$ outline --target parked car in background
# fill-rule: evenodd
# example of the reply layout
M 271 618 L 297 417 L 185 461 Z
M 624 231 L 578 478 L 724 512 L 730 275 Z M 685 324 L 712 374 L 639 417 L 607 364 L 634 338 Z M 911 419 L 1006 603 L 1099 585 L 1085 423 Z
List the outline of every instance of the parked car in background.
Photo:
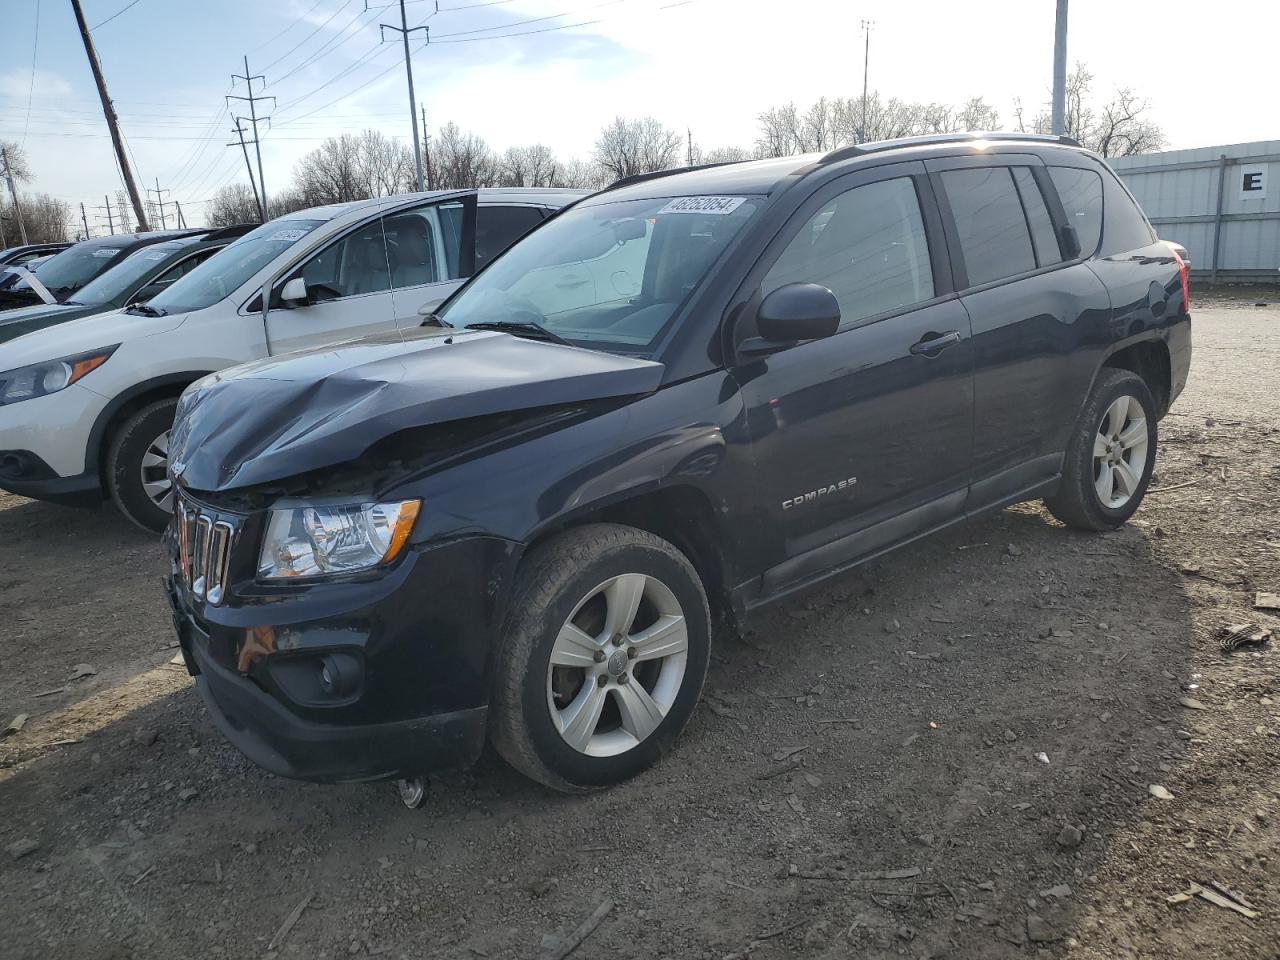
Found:
M 1120 527 L 1142 502 L 1156 454 L 1157 425 L 1187 381 L 1191 348 L 1186 272 L 1103 160 L 1064 138 L 1007 135 L 919 137 L 792 157 L 635 177 L 584 200 L 514 246 L 441 308 L 434 327 L 240 366 L 202 379 L 183 394 L 169 444 L 179 503 L 169 537 L 169 590 L 184 656 L 216 726 L 252 760 L 282 775 L 323 780 L 400 779 L 408 803 L 423 795 L 416 774 L 475 761 L 487 737 L 514 767 L 549 787 L 580 792 L 619 782 L 652 764 L 669 748 L 694 711 L 707 672 L 713 617 L 741 624 L 757 609 L 894 548 L 978 514 L 1037 497 L 1068 527 L 1098 531 Z
M 11 264 L 0 267 L 0 291 L 7 289 L 11 286 L 24 280 L 29 273 L 35 273 L 40 266 L 52 259 L 55 254 L 47 254 L 33 257 L 20 264 Z
M 43 264 L 38 279 L 26 276 L 0 292 L 0 318 L 4 311 L 27 306 L 65 302 L 83 287 L 142 247 L 169 239 L 191 235 L 200 231 L 160 231 L 112 236 L 85 240 L 68 247 Z
M 0 313 L 0 344 L 30 332 L 83 317 L 106 312 L 151 299 L 187 273 L 254 228 L 256 224 L 243 224 L 161 241 L 138 249 L 79 290 L 66 302 L 14 309 Z
M 71 246 L 70 242 L 52 242 L 21 245 L 0 250 L 0 266 L 21 266 L 29 263 L 32 259 L 55 254 Z
M 132 521 L 150 530 L 162 529 L 172 506 L 167 468 L 168 434 L 179 394 L 201 376 L 228 366 L 315 345 L 417 328 L 420 309 L 431 309 L 506 246 L 582 193 L 548 189 L 486 189 L 395 196 L 298 211 L 256 228 L 146 302 L 117 313 L 84 318 L 26 334 L 0 344 L 0 490 L 67 503 L 94 503 L 108 494 Z M 41 270 L 42 277 L 57 264 L 57 257 Z

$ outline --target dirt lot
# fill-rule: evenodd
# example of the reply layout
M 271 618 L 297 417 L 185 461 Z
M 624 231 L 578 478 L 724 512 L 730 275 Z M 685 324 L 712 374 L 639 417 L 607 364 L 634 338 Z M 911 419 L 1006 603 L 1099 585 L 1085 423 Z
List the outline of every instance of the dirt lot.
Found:
M 545 958 L 606 899 L 616 904 L 574 956 L 637 958 L 923 957 L 1272 958 L 1280 956 L 1280 642 L 1224 655 L 1211 635 L 1220 624 L 1249 620 L 1280 629 L 1280 616 L 1251 610 L 1254 591 L 1280 589 L 1280 306 L 1200 299 L 1192 384 L 1164 423 L 1154 488 L 1132 524 L 1108 536 L 1075 535 L 1027 504 L 917 546 L 766 615 L 744 643 L 724 638 L 715 651 L 706 700 L 675 754 L 623 788 L 580 799 L 549 794 L 487 757 L 474 771 L 440 777 L 424 810 L 403 810 L 390 786 L 316 787 L 266 776 L 219 739 L 173 653 L 156 546 L 107 510 L 86 514 L 0 496 L 0 723 L 28 712 L 26 728 L 0 743 L 0 847 L 30 839 L 39 846 L 19 859 L 0 853 L 0 956 L 7 958 L 347 957 Z M 1170 906 L 1167 897 L 1212 880 L 1236 892 L 1260 911 L 1255 920 L 1198 898 Z M 72 681 L 78 663 L 98 672 Z

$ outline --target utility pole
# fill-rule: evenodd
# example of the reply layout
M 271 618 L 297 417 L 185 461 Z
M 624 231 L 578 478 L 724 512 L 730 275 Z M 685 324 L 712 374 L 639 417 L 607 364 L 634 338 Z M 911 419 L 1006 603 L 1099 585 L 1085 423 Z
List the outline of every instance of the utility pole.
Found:
M 861 26 L 864 33 L 864 78 L 861 109 L 861 120 L 859 136 L 859 142 L 866 142 L 867 136 L 867 115 L 868 93 L 869 59 L 869 45 L 870 33 L 874 26 L 874 21 L 865 19 L 861 21 Z
M 424 160 L 427 190 L 430 191 L 434 190 L 433 178 L 433 174 L 430 157 L 430 134 L 428 130 L 425 111 L 425 106 L 421 107 L 422 123 L 422 129 Z
M 418 30 L 424 30 L 429 38 L 429 27 L 423 26 L 408 29 L 405 8 L 405 0 L 398 0 L 401 16 L 401 27 L 380 23 L 380 39 L 385 41 L 385 30 L 390 29 L 401 34 L 402 38 L 409 94 L 409 111 L 414 134 L 414 149 L 416 169 L 416 190 L 420 193 L 423 189 L 423 165 L 417 125 L 415 99 L 409 42 L 409 34 Z M 366 10 L 368 10 L 368 0 L 366 0 Z
M 161 223 L 161 229 L 167 229 L 167 224 L 164 212 L 164 202 L 162 198 L 162 194 L 169 193 L 168 189 L 160 190 L 157 177 L 155 189 L 148 189 L 147 194 L 156 193 L 156 202 L 159 212 L 159 216 Z
M 113 104 L 108 95 L 101 69 L 81 7 L 80 0 L 71 0 L 72 6 L 100 98 L 116 155 L 117 162 L 132 203 L 139 228 L 144 231 L 148 229 L 144 206 L 127 159 Z
M 176 209 L 177 225 L 178 229 L 185 229 L 186 226 L 179 202 L 175 200 L 174 205 Z
M 1066 51 L 1068 0 L 1057 0 L 1054 53 L 1052 109 L 1051 114 L 1051 132 L 1056 135 L 1066 135 L 1065 101 L 1066 97 Z
M 693 167 L 693 148 L 691 132 L 691 128 L 687 127 L 687 166 Z
M 4 170 L 4 176 L 7 182 L 18 222 L 21 241 L 24 246 L 28 242 L 24 219 L 22 213 L 18 196 L 7 153 L 4 148 L 0 148 L 0 158 L 3 162 Z
M 256 113 L 256 101 L 269 99 L 275 102 L 275 97 L 271 96 L 262 97 L 253 95 L 253 80 L 260 80 L 265 86 L 265 77 L 261 75 L 251 75 L 249 71 L 247 55 L 244 59 L 245 74 L 243 76 L 232 74 L 233 84 L 238 78 L 245 81 L 248 96 L 239 96 L 229 95 L 227 99 L 247 101 L 249 105 L 250 115 L 249 119 L 253 127 L 255 152 L 258 166 L 259 204 L 264 223 L 266 221 L 267 199 L 260 147 L 260 135 L 257 125 L 259 119 Z M 245 118 L 236 117 L 237 127 Z M 270 120 L 267 116 L 262 120 Z
M 104 205 L 95 208 L 105 211 L 105 216 L 108 221 L 108 231 L 110 235 L 115 235 L 114 224 L 114 220 L 109 196 L 104 195 Z M 99 222 L 102 218 L 103 214 L 94 216 Z
M 84 203 L 80 202 L 79 206 L 81 211 L 83 228 L 84 226 L 85 239 L 89 239 L 90 235 Z
M 259 194 L 257 182 L 254 177 L 252 166 L 247 153 L 247 146 L 244 136 L 244 131 L 238 120 L 236 126 L 232 132 L 238 135 L 238 141 L 243 154 L 249 179 L 262 224 L 266 222 L 266 211 Z M 230 143 L 226 146 L 235 146 L 235 143 Z

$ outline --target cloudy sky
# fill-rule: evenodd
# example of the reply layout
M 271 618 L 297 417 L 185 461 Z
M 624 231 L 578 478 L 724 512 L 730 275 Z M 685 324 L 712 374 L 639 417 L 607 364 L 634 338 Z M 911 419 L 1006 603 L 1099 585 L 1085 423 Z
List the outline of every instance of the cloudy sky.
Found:
M 706 147 L 753 143 L 757 113 L 769 106 L 860 93 L 863 67 L 861 20 L 872 19 L 870 85 L 887 97 L 955 102 L 981 94 L 1010 122 L 1015 99 L 1033 108 L 1047 100 L 1052 58 L 1054 0 L 768 0 L 439 0 L 409 0 L 408 23 L 430 25 L 430 46 L 418 32 L 412 44 L 417 94 L 433 127 L 452 119 L 497 147 L 541 141 L 563 157 L 588 156 L 599 127 L 614 116 L 654 115 Z M 82 0 L 135 166 L 149 188 L 158 180 L 198 223 L 204 201 L 220 186 L 245 176 L 240 150 L 226 148 L 234 115 L 223 104 L 246 53 L 253 73 L 265 73 L 272 127 L 262 140 L 268 192 L 285 184 L 296 160 L 327 136 L 375 126 L 391 136 L 411 137 L 401 46 L 378 42 L 378 22 L 398 22 L 399 11 L 380 0 L 329 0 Z M 1172 148 L 1280 138 L 1280 113 L 1274 106 L 1275 37 L 1280 35 L 1280 4 L 1238 0 L 1144 3 L 1072 0 L 1069 60 L 1087 62 L 1100 94 L 1127 85 L 1146 97 Z M 67 0 L 0 0 L 0 139 L 22 142 L 37 178 L 29 188 L 90 205 L 121 186 L 83 48 Z

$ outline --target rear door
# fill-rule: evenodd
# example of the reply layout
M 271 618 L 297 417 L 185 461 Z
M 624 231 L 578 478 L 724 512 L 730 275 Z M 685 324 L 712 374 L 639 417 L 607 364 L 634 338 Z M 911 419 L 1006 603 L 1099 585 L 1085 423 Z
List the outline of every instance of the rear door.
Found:
M 1067 430 L 1075 418 L 1069 397 L 1075 379 L 1074 368 L 1081 345 L 1102 335 L 1110 305 L 1104 286 L 1079 258 L 1064 258 L 1058 223 L 1050 211 L 1051 189 L 1041 160 L 1033 155 L 1006 154 L 949 158 L 927 162 L 947 233 L 957 287 L 972 323 L 974 364 L 973 480 L 967 508 L 971 510 L 1019 497 L 1058 476 Z
M 959 516 L 966 496 L 972 431 L 972 349 L 968 317 L 952 291 L 945 246 L 924 165 L 912 162 L 851 174 L 821 188 L 792 218 L 746 281 L 758 298 L 787 283 L 813 282 L 833 290 L 842 310 L 838 333 L 760 358 L 740 358 L 732 370 L 742 389 L 758 473 L 759 512 L 775 521 L 785 533 L 780 555 L 764 575 L 763 592 L 772 595 Z
M 417 326 L 421 321 L 418 310 L 438 305 L 463 283 L 475 270 L 476 196 L 472 194 L 439 199 L 387 212 L 383 219 L 391 277 L 392 298 L 395 321 L 402 330 Z

